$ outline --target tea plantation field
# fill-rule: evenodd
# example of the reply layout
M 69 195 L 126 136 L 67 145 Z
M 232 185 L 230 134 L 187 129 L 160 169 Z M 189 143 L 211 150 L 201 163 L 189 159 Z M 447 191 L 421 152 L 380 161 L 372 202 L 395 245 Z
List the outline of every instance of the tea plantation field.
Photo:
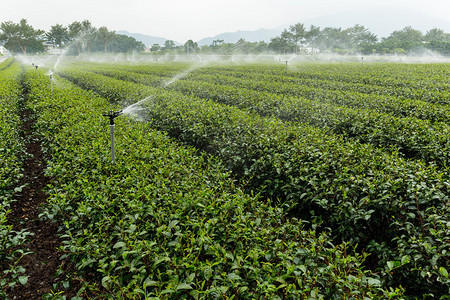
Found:
M 72 267 L 46 297 L 54 300 L 76 293 L 76 299 L 449 299 L 450 281 L 450 64 L 316 63 L 291 64 L 287 70 L 284 63 L 225 64 L 174 62 L 134 63 L 130 62 L 96 63 L 66 58 L 56 71 L 50 64 L 37 67 L 11 59 L 0 64 L 0 267 L 1 297 L 26 282 L 27 271 L 20 263 L 27 250 L 23 245 L 27 231 L 15 231 L 8 216 L 13 195 L 19 191 L 18 182 L 23 175 L 24 143 L 20 135 L 20 109 L 28 108 L 35 117 L 34 129 L 41 138 L 49 184 L 46 189 L 48 198 L 39 217 L 58 223 L 62 245 L 58 249 L 62 259 L 71 261 Z M 110 161 L 109 121 L 102 114 L 111 110 L 124 112 L 115 121 L 116 163 Z

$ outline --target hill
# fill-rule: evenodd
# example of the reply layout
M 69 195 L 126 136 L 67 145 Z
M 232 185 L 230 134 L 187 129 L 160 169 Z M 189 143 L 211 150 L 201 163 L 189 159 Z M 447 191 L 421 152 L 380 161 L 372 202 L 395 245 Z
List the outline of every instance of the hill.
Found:
M 235 43 L 241 38 L 247 41 L 252 42 L 257 42 L 264 41 L 268 43 L 273 38 L 281 34 L 282 29 L 260 29 L 253 31 L 244 31 L 240 30 L 235 32 L 227 32 L 216 35 L 212 37 L 203 38 L 197 42 L 200 46 L 207 45 L 211 45 L 214 40 L 222 40 L 226 43 Z
M 429 30 L 433 28 L 440 28 L 447 32 L 450 32 L 450 23 L 444 20 L 434 18 L 427 15 L 414 12 L 407 9 L 396 9 L 363 10 L 357 10 L 340 13 L 317 17 L 303 21 L 299 19 L 299 23 L 303 23 L 309 27 L 311 25 L 320 26 L 322 29 L 326 27 L 339 27 L 343 29 L 351 27 L 357 24 L 363 25 L 380 38 L 389 36 L 393 31 L 400 30 L 407 26 L 410 26 L 421 31 L 425 34 Z M 289 26 L 288 24 L 285 28 Z
M 116 31 L 116 34 L 120 34 L 132 37 L 141 42 L 148 47 L 149 47 L 154 44 L 164 45 L 165 41 L 170 39 L 168 39 L 163 37 L 152 36 L 144 34 L 138 33 L 131 33 L 127 31 L 123 30 L 118 30 L 120 31 Z M 175 42 L 176 45 L 179 45 L 181 43 Z
M 264 41 L 268 43 L 273 38 L 280 35 L 283 30 L 296 23 L 302 23 L 309 28 L 310 25 L 320 26 L 322 29 L 326 27 L 348 28 L 358 24 L 365 26 L 380 39 L 389 36 L 393 31 L 400 30 L 407 26 L 420 30 L 424 33 L 433 28 L 439 28 L 450 33 L 450 22 L 432 17 L 424 14 L 417 13 L 407 9 L 393 8 L 381 8 L 377 10 L 353 10 L 345 12 L 325 15 L 307 19 L 300 19 L 273 29 L 260 29 L 252 31 L 241 30 L 233 32 L 224 32 L 211 37 L 206 37 L 197 41 L 199 46 L 207 45 L 211 45 L 214 40 L 222 40 L 226 43 L 236 43 L 240 38 L 250 42 L 255 42 Z M 132 33 L 122 30 L 115 33 L 134 37 L 137 40 L 143 42 L 146 46 L 150 46 L 156 43 L 162 45 L 170 38 L 159 37 L 138 33 Z M 183 43 L 175 42 L 177 46 Z

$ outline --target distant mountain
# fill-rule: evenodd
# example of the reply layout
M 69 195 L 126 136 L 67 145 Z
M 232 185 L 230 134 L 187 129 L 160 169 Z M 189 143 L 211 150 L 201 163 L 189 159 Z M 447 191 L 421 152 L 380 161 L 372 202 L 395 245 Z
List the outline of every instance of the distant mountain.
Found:
M 219 34 L 213 37 L 209 37 L 201 39 L 197 42 L 199 46 L 207 45 L 211 45 L 214 40 L 222 40 L 226 43 L 235 43 L 241 38 L 249 42 L 257 42 L 264 41 L 268 43 L 273 38 L 280 35 L 283 29 L 260 29 L 253 31 L 244 31 L 228 32 Z
M 376 34 L 378 38 L 386 37 L 390 35 L 393 31 L 400 30 L 407 26 L 411 26 L 413 28 L 421 31 L 425 34 L 429 30 L 433 28 L 439 28 L 447 32 L 450 32 L 450 22 L 443 20 L 434 18 L 424 14 L 417 13 L 407 9 L 391 8 L 387 9 L 365 10 L 359 10 L 322 16 L 320 17 L 309 19 L 305 21 L 299 20 L 300 23 L 303 23 L 309 27 L 311 25 L 320 26 L 322 29 L 326 27 L 335 27 L 345 29 L 353 26 L 357 24 L 362 25 L 369 29 L 372 33 Z
M 444 20 L 438 19 L 406 9 L 394 8 L 387 8 L 385 9 L 363 10 L 358 10 L 326 15 L 309 19 L 299 19 L 298 22 L 283 25 L 278 28 L 270 29 L 261 29 L 253 31 L 241 31 L 221 33 L 212 37 L 207 37 L 197 41 L 199 46 L 207 45 L 211 45 L 214 40 L 222 40 L 226 43 L 235 43 L 241 38 L 250 42 L 255 42 L 264 41 L 268 43 L 273 38 L 279 36 L 283 30 L 296 23 L 303 23 L 308 29 L 310 25 L 320 26 L 321 30 L 326 27 L 347 28 L 352 27 L 357 24 L 365 26 L 380 39 L 389 36 L 393 31 L 402 29 L 408 25 L 425 33 L 432 28 L 439 28 L 448 33 L 450 32 L 450 22 Z M 122 30 L 115 33 L 133 37 L 137 40 L 142 42 L 149 47 L 156 43 L 163 46 L 167 38 L 151 36 L 138 33 L 132 33 Z M 175 41 L 177 46 L 182 44 Z
M 151 36 L 139 33 L 131 33 L 127 31 L 123 30 L 119 30 L 121 31 L 116 31 L 116 34 L 119 34 L 129 36 L 134 38 L 138 41 L 141 41 L 145 46 L 150 47 L 154 44 L 158 44 L 162 46 L 163 46 L 166 40 L 168 40 L 167 38 Z M 176 45 L 180 45 L 180 43 L 175 42 Z

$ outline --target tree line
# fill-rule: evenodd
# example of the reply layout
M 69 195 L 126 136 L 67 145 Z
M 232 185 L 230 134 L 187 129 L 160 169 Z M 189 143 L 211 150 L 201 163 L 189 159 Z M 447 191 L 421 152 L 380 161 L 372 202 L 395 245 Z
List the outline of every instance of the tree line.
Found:
M 141 42 L 132 37 L 117 34 L 104 26 L 99 28 L 94 27 L 88 19 L 81 22 L 76 21 L 66 26 L 59 24 L 52 26 L 49 31 L 35 29 L 30 25 L 26 19 L 22 19 L 17 23 L 10 21 L 0 23 L 0 44 L 13 53 L 23 53 L 21 54 L 45 52 L 44 42 L 49 43 L 62 51 L 63 47 L 71 54 L 77 54 L 95 52 L 127 52 L 136 51 L 140 52 L 145 49 L 145 45 Z
M 189 54 L 197 53 L 202 54 L 221 54 L 225 55 L 238 54 L 262 54 L 266 53 L 289 54 L 304 54 L 327 53 L 350 54 L 381 54 L 385 55 L 395 54 L 418 53 L 430 50 L 442 55 L 450 56 L 450 34 L 441 29 L 433 28 L 424 34 L 420 31 L 409 26 L 393 32 L 388 36 L 380 39 L 365 27 L 359 24 L 346 29 L 330 27 L 322 28 L 312 25 L 308 29 L 303 23 L 297 23 L 282 31 L 280 35 L 271 39 L 269 43 L 263 42 L 251 42 L 241 39 L 235 43 L 225 43 L 222 39 L 213 40 L 211 45 L 200 46 L 191 40 L 187 41 L 184 45 L 176 47 L 173 41 L 166 41 L 164 47 L 157 44 L 152 45 L 151 51 L 164 53 Z
M 151 52 L 174 54 L 220 54 L 224 55 L 239 54 L 262 54 L 266 53 L 295 54 L 333 53 L 346 54 L 395 54 L 418 53 L 430 50 L 442 55 L 450 56 L 450 34 L 439 28 L 433 28 L 424 34 L 420 31 L 409 26 L 393 32 L 388 36 L 380 39 L 365 27 L 359 24 L 346 29 L 330 27 L 322 28 L 312 25 L 308 29 L 303 23 L 297 23 L 283 30 L 280 35 L 271 39 L 269 43 L 263 42 L 249 42 L 241 39 L 235 43 L 227 43 L 220 39 L 216 40 L 210 45 L 200 46 L 195 42 L 191 40 L 186 41 L 184 45 L 179 46 L 172 40 L 166 40 L 164 45 L 154 44 L 150 47 Z M 145 48 L 144 44 L 132 37 L 117 34 L 106 27 L 95 28 L 88 20 L 74 22 L 66 26 L 57 23 L 47 32 L 31 27 L 25 18 L 18 23 L 9 21 L 0 23 L 0 44 L 13 53 L 33 53 L 44 52 L 44 41 L 61 50 L 65 48 L 69 54 L 78 55 L 82 53 L 100 52 L 142 52 Z
M 420 31 L 409 26 L 399 30 L 393 31 L 389 36 L 380 39 L 366 28 L 358 24 L 352 27 L 345 29 L 329 27 L 322 29 L 313 25 L 308 29 L 302 23 L 298 23 L 284 30 L 281 35 L 272 39 L 268 47 L 279 53 L 297 53 L 301 51 L 309 53 L 314 53 L 315 51 L 344 53 L 381 54 L 401 54 L 415 52 L 420 52 L 426 49 L 432 50 L 443 55 L 450 55 L 450 34 L 441 29 L 435 28 L 428 31 L 424 34 Z

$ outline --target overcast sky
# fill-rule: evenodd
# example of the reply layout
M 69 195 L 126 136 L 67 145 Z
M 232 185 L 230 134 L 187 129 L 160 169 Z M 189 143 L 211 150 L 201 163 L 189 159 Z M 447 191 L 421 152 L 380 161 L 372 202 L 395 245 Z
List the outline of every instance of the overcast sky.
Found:
M 90 20 L 95 27 L 105 26 L 112 30 L 125 30 L 132 32 L 163 37 L 181 42 L 191 39 L 195 40 L 225 32 L 230 32 L 238 30 L 254 30 L 262 28 L 272 29 L 278 27 L 284 27 L 299 22 L 303 23 L 309 19 L 326 15 L 359 9 L 403 8 L 450 22 L 450 0 L 297 0 L 121 0 L 11 0 L 0 3 L 0 22 L 9 21 L 17 22 L 23 17 L 36 29 L 49 30 L 52 25 L 58 24 L 67 25 L 75 21 Z

